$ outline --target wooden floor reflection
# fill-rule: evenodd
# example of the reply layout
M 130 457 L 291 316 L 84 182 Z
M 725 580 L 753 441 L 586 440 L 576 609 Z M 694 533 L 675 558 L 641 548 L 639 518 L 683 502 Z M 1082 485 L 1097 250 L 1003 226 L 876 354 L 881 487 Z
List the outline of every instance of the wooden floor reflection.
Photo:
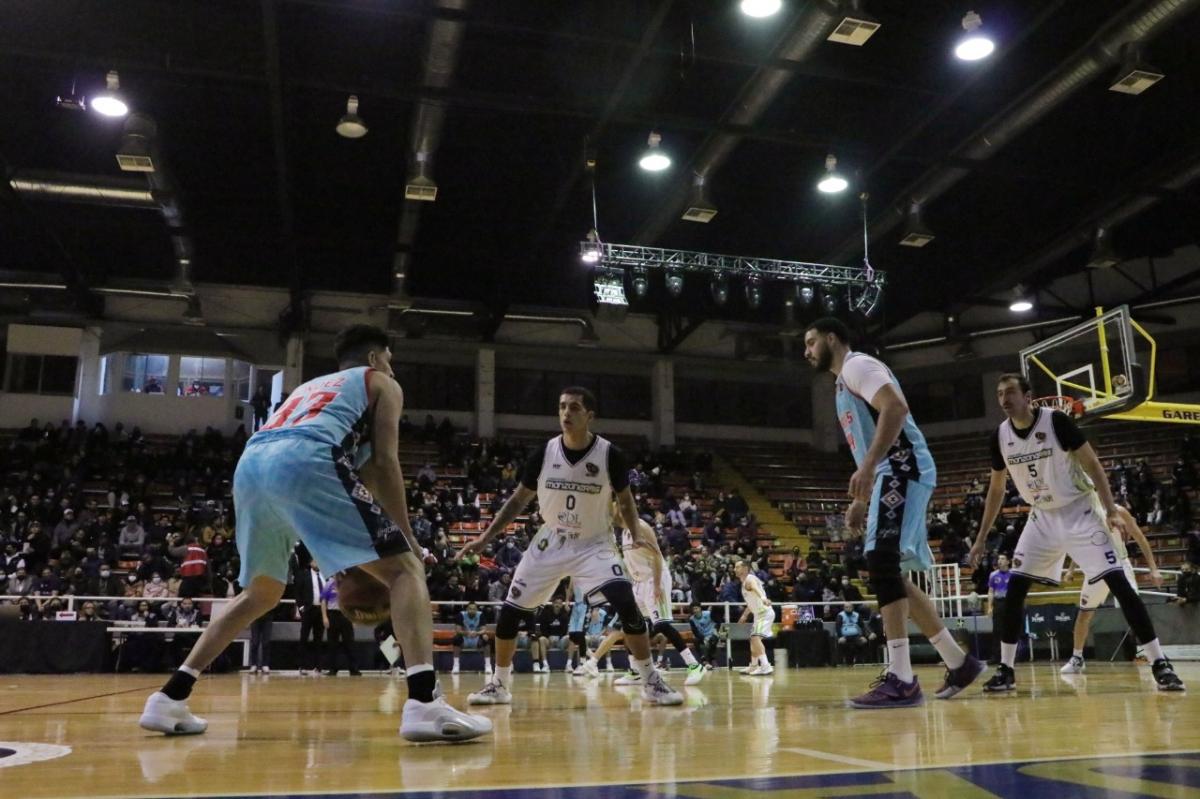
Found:
M 844 700 L 862 690 L 875 674 L 867 669 L 784 670 L 766 679 L 714 671 L 696 688 L 689 688 L 682 708 L 644 707 L 637 689 L 614 688 L 611 675 L 592 682 L 561 674 L 517 676 L 513 706 L 483 709 L 496 723 L 493 736 L 473 744 L 413 746 L 398 739 L 399 711 L 405 697 L 404 680 L 377 676 L 329 678 L 218 676 L 201 680 L 192 707 L 211 722 L 205 736 L 170 739 L 145 733 L 135 725 L 144 697 L 161 682 L 156 675 L 88 676 L 0 676 L 0 754 L 36 744 L 70 748 L 64 756 L 5 768 L 0 755 L 0 798 L 341 794 L 480 788 L 656 783 L 972 764 L 1057 758 L 1200 750 L 1200 700 L 1189 694 L 1159 694 L 1145 666 L 1090 664 L 1087 674 L 1064 679 L 1053 665 L 1020 666 L 1018 695 L 984 696 L 976 689 L 948 703 L 931 698 L 942 670 L 919 669 L 928 700 L 924 707 L 892 711 L 852 711 Z M 483 682 L 478 673 L 442 677 L 443 690 L 458 705 Z M 1179 675 L 1200 691 L 1200 664 L 1179 664 Z

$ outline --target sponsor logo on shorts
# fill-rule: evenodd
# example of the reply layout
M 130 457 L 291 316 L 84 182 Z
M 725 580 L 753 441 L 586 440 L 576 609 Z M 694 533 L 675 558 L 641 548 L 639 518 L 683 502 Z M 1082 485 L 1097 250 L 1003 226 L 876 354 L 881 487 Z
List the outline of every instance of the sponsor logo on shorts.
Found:
M 588 461 L 585 465 L 585 469 L 588 475 L 593 477 L 599 474 L 600 468 L 595 464 Z
M 595 494 L 601 493 L 602 487 L 598 484 L 559 479 L 551 479 L 544 481 L 544 487 L 549 490 L 558 490 L 578 493 Z

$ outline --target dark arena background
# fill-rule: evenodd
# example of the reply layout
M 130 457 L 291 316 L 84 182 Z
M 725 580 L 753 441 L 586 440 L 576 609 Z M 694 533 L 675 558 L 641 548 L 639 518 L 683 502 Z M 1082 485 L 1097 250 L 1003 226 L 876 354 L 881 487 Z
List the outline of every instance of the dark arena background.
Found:
M 111 797 L 833 797 L 1200 797 L 1200 706 L 1189 691 L 1161 690 L 1164 667 L 1194 691 L 1200 682 L 1200 247 L 1200 1 L 1182 0 L 4 0 L 0 11 L 0 799 Z M 486 718 L 491 732 L 463 743 L 411 743 L 397 732 L 421 668 L 408 675 L 386 624 L 353 624 L 336 606 L 336 582 L 297 544 L 281 599 L 222 649 L 187 702 L 209 725 L 202 735 L 162 735 L 138 727 L 144 703 L 188 657 L 203 630 L 237 608 L 248 523 L 234 496 L 234 473 L 252 434 L 287 422 L 289 394 L 338 368 L 334 336 L 354 324 L 384 329 L 404 401 L 397 448 L 413 535 L 424 550 L 436 676 L 447 703 Z M 520 630 L 510 678 L 493 668 L 500 606 L 529 588 L 517 569 L 575 518 L 542 519 L 534 501 L 477 554 L 458 552 L 487 531 L 559 429 L 560 390 L 584 386 L 597 400 L 591 430 L 621 450 L 636 511 L 656 534 L 684 653 L 654 638 L 653 661 L 683 704 L 656 707 L 625 644 L 586 662 L 549 605 Z M 1026 598 L 1014 658 L 1000 640 L 1010 578 L 1025 566 L 1025 525 L 1042 514 L 1008 479 L 995 524 L 982 531 L 1005 373 L 1022 374 L 1039 406 L 1071 416 L 1097 455 L 1112 495 L 1145 535 L 1127 544 L 1131 573 L 1158 637 L 1144 649 L 1111 599 L 1081 612 L 1080 590 L 1108 583 L 1070 568 Z M 878 491 L 865 532 L 848 512 L 856 459 L 885 411 L 847 415 L 810 324 L 825 316 L 842 320 L 856 350 L 880 359 L 937 467 L 923 526 L 912 488 Z M 906 575 L 928 594 L 949 635 L 935 646 L 916 625 L 889 642 L 867 556 L 882 519 L 906 503 L 935 563 Z M 850 708 L 853 697 L 903 680 L 909 658 L 925 702 L 873 710 Z M 937 699 L 946 647 L 991 665 L 952 700 Z M 578 611 L 586 651 L 597 647 L 616 615 L 599 593 Z M 469 695 L 505 678 L 512 704 L 468 705 Z M 926 451 L 905 432 L 884 471 Z M 770 609 L 758 612 L 753 589 L 733 572 L 739 560 L 755 575 Z M 273 507 L 283 514 L 311 500 L 299 490 Z M 1015 691 L 984 691 L 1004 674 L 1015 674 Z M 1077 616 L 1092 622 L 1075 645 Z

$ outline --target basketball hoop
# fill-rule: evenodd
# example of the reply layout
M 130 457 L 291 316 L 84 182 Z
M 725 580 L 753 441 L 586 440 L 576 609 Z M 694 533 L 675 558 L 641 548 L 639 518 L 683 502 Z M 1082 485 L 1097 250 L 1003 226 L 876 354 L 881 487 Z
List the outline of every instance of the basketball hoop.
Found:
M 1054 410 L 1060 411 L 1073 418 L 1077 418 L 1083 415 L 1085 410 L 1085 403 L 1068 396 L 1051 396 L 1034 399 L 1032 402 L 1033 407 L 1044 407 Z

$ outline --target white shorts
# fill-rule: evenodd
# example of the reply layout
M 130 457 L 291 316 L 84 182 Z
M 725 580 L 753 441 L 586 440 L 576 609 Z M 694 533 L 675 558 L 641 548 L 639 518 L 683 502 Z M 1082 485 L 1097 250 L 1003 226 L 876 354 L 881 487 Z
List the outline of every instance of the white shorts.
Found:
M 1092 580 L 1085 572 L 1085 583 L 1082 589 L 1079 600 L 1079 609 L 1088 611 L 1095 610 L 1101 606 L 1109 596 L 1110 590 L 1106 582 L 1101 578 Z M 1130 560 L 1127 558 L 1121 561 L 1125 575 L 1136 592 L 1138 589 L 1137 578 Z
M 770 638 L 774 637 L 773 627 L 776 617 L 773 607 L 769 607 L 762 613 L 753 615 L 752 637 Z
M 671 588 L 672 582 L 670 574 L 665 569 L 660 586 L 663 601 L 655 602 L 655 583 L 653 579 L 635 582 L 633 587 L 635 599 L 643 616 L 650 620 L 652 626 L 662 621 L 671 622 L 673 618 L 671 606 Z
M 1100 581 L 1105 574 L 1122 569 L 1121 556 L 1114 542 L 1098 499 L 1093 496 L 1088 496 L 1062 508 L 1048 509 L 1035 508 L 1031 513 L 1014 550 L 1011 571 L 1036 581 L 1056 586 L 1060 584 L 1065 557 L 1068 553 L 1091 583 Z
M 630 582 L 625 565 L 614 540 L 589 542 L 573 541 L 543 526 L 534 537 L 516 569 L 505 602 L 520 609 L 532 611 L 549 601 L 562 580 L 569 577 L 583 593 L 585 601 L 592 607 L 601 604 L 605 601 L 600 591 L 606 585 L 616 582 Z

